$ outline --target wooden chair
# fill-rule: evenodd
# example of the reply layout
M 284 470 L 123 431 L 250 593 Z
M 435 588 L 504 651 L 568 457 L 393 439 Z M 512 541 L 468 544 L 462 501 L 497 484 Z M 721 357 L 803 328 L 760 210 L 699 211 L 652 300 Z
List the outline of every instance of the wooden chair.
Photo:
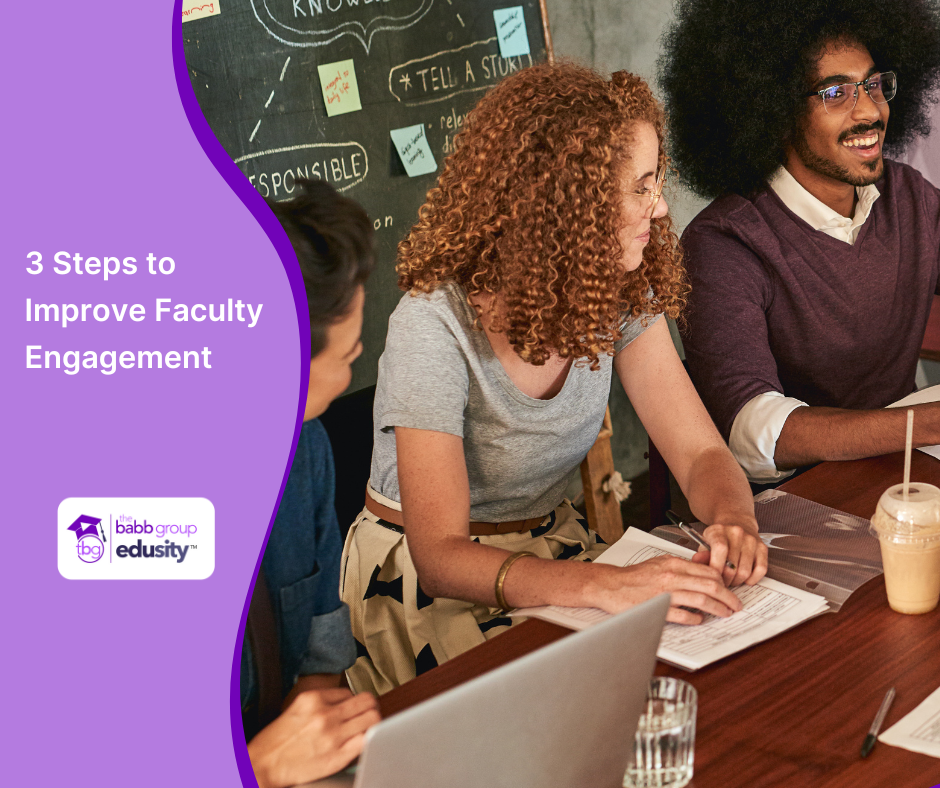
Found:
M 263 568 L 259 567 L 247 617 L 245 637 L 249 639 L 254 663 L 258 694 L 257 701 L 243 711 L 243 727 L 247 742 L 279 715 L 282 698 L 282 681 L 278 634 L 274 609 Z
M 614 472 L 614 468 L 610 440 L 613 433 L 609 406 L 597 439 L 580 466 L 585 505 L 589 526 L 610 545 L 623 535 L 624 529 L 620 505 L 609 486 L 609 482 Z

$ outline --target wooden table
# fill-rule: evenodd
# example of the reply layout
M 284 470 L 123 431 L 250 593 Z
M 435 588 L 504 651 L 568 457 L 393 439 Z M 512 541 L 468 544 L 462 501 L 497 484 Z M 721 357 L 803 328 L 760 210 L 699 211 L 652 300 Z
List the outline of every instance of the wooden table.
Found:
M 892 612 L 887 604 L 883 579 L 879 576 L 854 593 L 838 613 L 824 615 L 779 636 L 692 674 L 658 663 L 656 674 L 681 676 L 698 688 L 699 700 L 695 776 L 691 785 L 700 788 L 875 788 L 929 788 L 940 783 L 940 760 L 878 743 L 868 759 L 859 758 L 861 744 L 887 688 L 895 685 L 898 695 L 883 725 L 883 731 L 904 716 L 940 685 L 940 609 L 924 616 L 906 616 Z M 382 714 L 389 715 L 571 633 L 568 629 L 531 619 L 381 697 Z M 882 491 L 902 478 L 902 453 L 853 462 L 824 463 L 782 486 L 783 490 L 869 519 Z M 911 479 L 940 485 L 940 461 L 914 451 Z

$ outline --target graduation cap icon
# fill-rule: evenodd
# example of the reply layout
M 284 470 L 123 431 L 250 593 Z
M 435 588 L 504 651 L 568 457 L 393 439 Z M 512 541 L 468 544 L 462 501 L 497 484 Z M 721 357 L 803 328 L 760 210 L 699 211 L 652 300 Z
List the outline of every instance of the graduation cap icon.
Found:
M 82 514 L 66 529 L 75 532 L 77 540 L 81 540 L 85 536 L 89 534 L 99 537 L 98 526 L 101 522 L 101 518 L 97 518 Z M 102 527 L 100 537 L 104 538 L 103 528 Z

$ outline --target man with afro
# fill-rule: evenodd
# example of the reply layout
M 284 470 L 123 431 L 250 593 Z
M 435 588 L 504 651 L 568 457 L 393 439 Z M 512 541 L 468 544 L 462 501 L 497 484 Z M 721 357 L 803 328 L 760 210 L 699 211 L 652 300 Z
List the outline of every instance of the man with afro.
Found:
M 659 71 L 672 128 L 672 156 L 682 178 L 696 193 L 715 200 L 688 226 L 683 238 L 692 288 L 685 345 L 690 373 L 709 411 L 752 482 L 776 482 L 799 467 L 825 460 L 847 460 L 901 450 L 905 437 L 905 412 L 883 407 L 913 391 L 919 350 L 940 273 L 940 192 L 912 168 L 882 157 L 930 131 L 928 118 L 940 84 L 940 7 L 937 0 L 800 0 L 678 0 L 676 21 L 666 35 Z M 940 444 L 940 403 L 916 407 L 914 445 Z

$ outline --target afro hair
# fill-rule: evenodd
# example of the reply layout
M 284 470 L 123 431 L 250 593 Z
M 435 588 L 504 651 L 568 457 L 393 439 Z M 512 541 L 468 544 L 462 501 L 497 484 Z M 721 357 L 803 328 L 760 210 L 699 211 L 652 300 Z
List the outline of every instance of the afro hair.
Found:
M 839 41 L 864 44 L 879 69 L 898 73 L 898 93 L 890 105 L 891 117 L 885 144 L 887 152 L 900 151 L 917 135 L 929 134 L 929 104 L 939 99 L 934 92 L 940 83 L 940 0 L 799 0 L 676 0 L 676 22 L 665 32 L 658 73 L 670 122 L 670 153 L 682 179 L 697 194 L 710 199 L 726 192 L 751 195 L 784 160 L 787 141 L 793 138 L 807 109 L 805 94 L 812 80 L 816 60 L 827 43 Z

